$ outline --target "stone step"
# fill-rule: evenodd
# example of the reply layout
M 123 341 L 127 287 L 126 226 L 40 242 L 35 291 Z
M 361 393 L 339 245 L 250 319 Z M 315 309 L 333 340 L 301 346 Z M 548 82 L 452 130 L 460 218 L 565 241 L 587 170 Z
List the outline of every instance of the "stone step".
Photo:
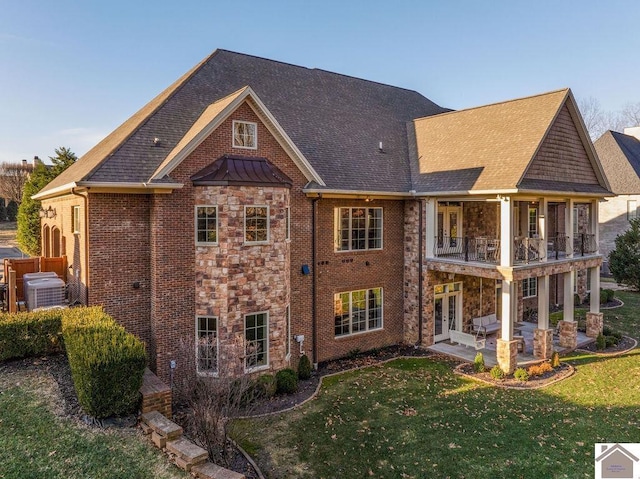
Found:
M 207 461 L 205 463 L 192 467 L 191 472 L 195 474 L 198 479 L 246 479 L 244 475 L 227 469 Z
M 183 428 L 171 421 L 157 411 L 151 411 L 141 415 L 141 421 L 151 428 L 151 430 L 160 436 L 168 440 L 175 440 L 182 436 L 183 432 Z
M 192 442 L 182 437 L 173 441 L 168 441 L 166 444 L 167 451 L 174 454 L 185 463 L 191 466 L 199 464 L 207 460 L 208 458 L 208 454 L 206 450 L 198 446 Z

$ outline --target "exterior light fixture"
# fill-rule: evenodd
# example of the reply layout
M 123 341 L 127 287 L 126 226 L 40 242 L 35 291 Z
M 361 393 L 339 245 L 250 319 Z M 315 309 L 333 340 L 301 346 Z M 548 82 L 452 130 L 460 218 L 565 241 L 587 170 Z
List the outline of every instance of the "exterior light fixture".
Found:
M 39 211 L 39 217 L 42 218 L 47 218 L 51 219 L 55 218 L 57 214 L 55 209 L 50 206 L 46 209 L 45 209 L 41 207 Z

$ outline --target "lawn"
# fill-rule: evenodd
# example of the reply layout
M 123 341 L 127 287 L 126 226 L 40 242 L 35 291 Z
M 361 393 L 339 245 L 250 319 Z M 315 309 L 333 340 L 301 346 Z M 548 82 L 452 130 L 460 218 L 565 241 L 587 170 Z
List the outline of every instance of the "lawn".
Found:
M 399 359 L 385 365 L 326 378 L 319 397 L 294 412 L 244 422 L 241 441 L 271 478 L 424 478 L 428 477 L 475 478 L 578 478 L 594 477 L 594 442 L 640 442 L 640 348 L 629 353 L 617 358 L 599 358 L 595 355 L 577 353 L 566 359 L 577 368 L 573 377 L 544 389 L 532 391 L 507 390 L 482 384 L 453 374 L 451 364 L 440 358 Z M 637 338 L 640 296 L 636 293 L 620 293 L 626 307 L 607 312 L 605 323 Z
M 60 402 L 55 383 L 47 374 L 30 371 L 0 375 L 0 478 L 6 479 L 105 478 L 150 478 L 172 479 L 190 477 L 169 463 L 164 455 L 150 444 L 138 429 L 120 429 L 102 430 L 85 426 L 76 420 L 61 417 Z

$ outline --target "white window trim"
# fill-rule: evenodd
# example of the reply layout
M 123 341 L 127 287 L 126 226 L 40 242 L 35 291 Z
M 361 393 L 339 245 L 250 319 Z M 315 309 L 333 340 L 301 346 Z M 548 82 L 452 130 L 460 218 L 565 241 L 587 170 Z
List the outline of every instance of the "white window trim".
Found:
M 265 314 L 266 316 L 266 364 L 258 366 L 247 368 L 246 363 L 246 356 L 244 360 L 244 369 L 245 373 L 249 373 L 264 370 L 268 370 L 270 367 L 270 356 L 269 352 L 270 346 L 269 311 L 259 311 L 257 312 L 249 313 L 244 315 L 243 320 L 243 334 L 245 346 L 245 356 L 246 354 L 246 320 L 247 316 Z
M 217 316 L 209 315 L 196 315 L 195 320 L 195 347 L 196 367 L 196 371 L 199 376 L 215 377 L 219 376 L 219 331 L 218 327 L 219 325 L 219 320 Z M 199 345 L 199 318 L 210 318 L 215 319 L 216 325 L 216 350 L 217 354 L 216 359 L 216 371 L 200 371 L 199 366 L 199 353 L 198 349 Z
M 635 200 L 627 200 L 627 220 L 629 221 L 638 217 L 637 210 L 637 201 Z
M 219 237 L 218 205 L 196 205 L 194 209 L 195 225 L 194 224 L 195 240 L 195 244 L 198 246 L 207 246 L 218 245 Z M 216 234 L 216 242 L 202 242 L 198 241 L 198 208 L 215 208 L 216 212 L 216 222 L 215 226 Z
M 349 253 L 365 251 L 379 251 L 384 249 L 384 207 L 373 207 L 365 206 L 361 207 L 357 206 L 345 206 L 343 207 L 336 207 L 334 210 L 334 252 L 339 253 Z M 350 223 L 349 230 L 350 231 L 349 238 L 349 249 L 340 249 L 341 244 L 340 233 L 340 209 L 347 209 L 351 210 L 360 208 L 369 209 L 377 209 L 381 210 L 380 223 L 380 232 L 381 230 L 380 244 L 380 248 L 369 248 L 368 243 L 369 237 L 366 238 L 366 243 L 367 247 L 363 249 L 352 249 L 352 237 L 351 233 L 352 229 Z M 350 214 L 350 221 L 351 219 L 351 212 Z
M 291 237 L 290 233 L 291 229 L 291 214 L 290 216 L 291 211 L 290 207 L 286 207 L 286 220 L 285 218 L 286 223 L 286 227 L 285 240 L 287 241 L 291 241 Z
M 350 329 L 352 329 L 353 315 L 352 308 L 353 302 L 352 297 L 353 293 L 361 291 L 366 291 L 378 289 L 380 290 L 381 301 L 380 320 L 380 326 L 372 329 L 368 329 L 368 323 L 369 319 L 366 320 L 366 329 L 364 331 L 352 332 L 336 336 L 335 333 L 335 323 L 334 326 L 334 339 L 339 340 L 345 338 L 349 338 L 360 335 L 383 330 L 384 328 L 384 296 L 383 287 L 374 287 L 358 290 L 346 291 L 335 293 L 334 298 L 335 303 L 336 298 L 342 294 L 349 293 L 350 297 L 349 305 Z
M 291 356 L 291 340 L 292 336 L 291 331 L 291 317 L 290 304 L 287 304 L 285 312 L 286 318 L 286 332 L 287 334 L 285 348 L 286 346 L 286 353 L 285 360 L 290 362 Z
M 270 243 L 270 207 L 267 205 L 244 205 L 244 213 L 243 224 L 244 222 L 243 231 L 243 237 L 245 245 L 262 245 Z M 267 232 L 267 239 L 264 241 L 246 241 L 247 228 L 246 230 L 247 222 L 247 208 L 266 208 Z
M 537 277 L 533 277 L 535 278 L 526 278 L 522 280 L 523 294 L 523 299 L 533 298 L 538 296 L 538 284 Z M 532 288 L 531 287 L 531 281 L 535 279 L 535 294 L 530 294 Z M 526 280 L 528 285 L 526 289 L 524 285 Z
M 232 125 L 232 147 L 235 148 L 242 149 L 257 150 L 258 146 L 258 130 L 257 123 L 248 121 L 238 120 L 233 120 Z M 242 124 L 253 125 L 255 134 L 254 139 L 254 146 L 250 147 L 242 145 L 237 145 L 235 141 L 235 128 L 236 124 Z
M 72 226 L 73 234 L 80 234 L 80 206 L 76 205 L 75 204 L 72 208 Z
M 536 238 L 539 234 L 539 216 L 538 207 L 534 206 L 529 206 L 527 210 L 527 236 L 531 238 Z M 531 215 L 532 211 L 535 211 L 535 219 L 533 223 L 531 221 Z M 531 226 L 535 226 L 534 227 L 532 232 Z

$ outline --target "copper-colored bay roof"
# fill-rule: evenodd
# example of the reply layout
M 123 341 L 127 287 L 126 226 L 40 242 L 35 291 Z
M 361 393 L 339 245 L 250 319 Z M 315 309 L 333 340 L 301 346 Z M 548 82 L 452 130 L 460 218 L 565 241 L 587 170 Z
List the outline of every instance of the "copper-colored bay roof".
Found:
M 194 175 L 190 178 L 195 186 L 254 186 L 258 185 L 267 186 L 278 186 L 290 188 L 293 182 L 290 178 L 265 158 L 225 155 L 220 158 Z

